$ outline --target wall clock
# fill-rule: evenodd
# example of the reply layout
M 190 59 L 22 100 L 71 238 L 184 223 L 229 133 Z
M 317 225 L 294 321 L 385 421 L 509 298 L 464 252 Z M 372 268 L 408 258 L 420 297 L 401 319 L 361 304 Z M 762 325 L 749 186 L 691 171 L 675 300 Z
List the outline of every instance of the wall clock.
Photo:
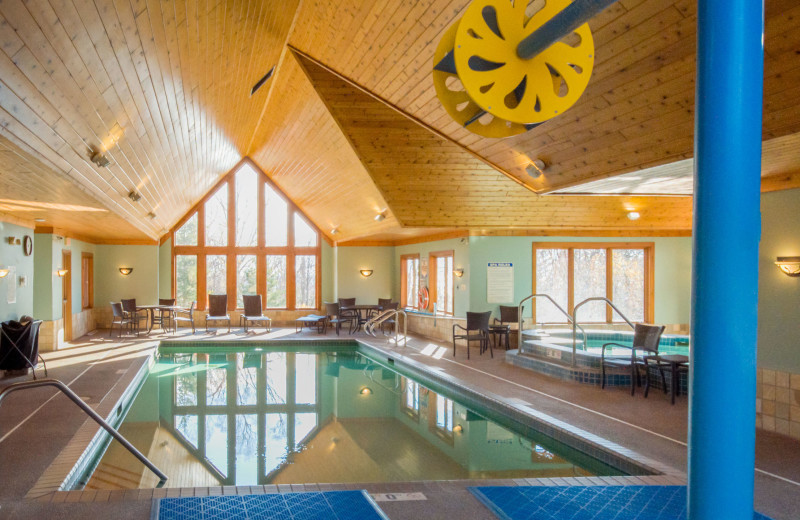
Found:
M 30 256 L 32 253 L 33 248 L 33 244 L 31 236 L 27 235 L 25 235 L 23 241 L 23 251 L 25 256 Z

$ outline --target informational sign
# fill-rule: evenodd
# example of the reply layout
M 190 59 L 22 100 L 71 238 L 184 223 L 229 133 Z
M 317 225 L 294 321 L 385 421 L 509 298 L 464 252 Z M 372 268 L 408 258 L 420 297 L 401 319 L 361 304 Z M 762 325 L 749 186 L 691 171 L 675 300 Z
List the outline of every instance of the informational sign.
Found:
M 16 303 L 16 287 L 17 283 L 16 268 L 15 266 L 9 266 L 9 272 L 7 276 L 8 283 L 7 284 L 7 303 L 12 304 Z
M 490 262 L 487 268 L 487 303 L 510 303 L 514 301 L 514 275 L 512 263 Z

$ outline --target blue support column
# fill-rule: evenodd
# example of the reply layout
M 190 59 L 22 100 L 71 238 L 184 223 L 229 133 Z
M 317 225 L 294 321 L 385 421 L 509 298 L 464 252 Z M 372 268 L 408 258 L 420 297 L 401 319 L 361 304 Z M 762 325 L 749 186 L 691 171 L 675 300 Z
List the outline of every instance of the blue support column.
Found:
M 760 236 L 760 176 L 763 69 L 764 6 L 760 0 L 699 0 L 695 142 L 694 227 L 692 298 L 692 342 L 690 384 L 689 465 L 689 519 L 752 519 L 755 447 L 756 343 L 758 273 L 758 244 Z

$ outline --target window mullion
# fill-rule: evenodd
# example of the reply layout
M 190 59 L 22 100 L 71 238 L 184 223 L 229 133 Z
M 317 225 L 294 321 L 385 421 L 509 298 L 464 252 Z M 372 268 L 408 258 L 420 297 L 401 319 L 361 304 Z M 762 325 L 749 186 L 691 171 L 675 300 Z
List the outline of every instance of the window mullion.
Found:
M 612 266 L 613 248 L 606 248 L 606 297 L 609 301 L 613 301 L 613 264 Z M 613 323 L 613 308 L 609 305 L 605 305 L 606 311 L 606 323 Z

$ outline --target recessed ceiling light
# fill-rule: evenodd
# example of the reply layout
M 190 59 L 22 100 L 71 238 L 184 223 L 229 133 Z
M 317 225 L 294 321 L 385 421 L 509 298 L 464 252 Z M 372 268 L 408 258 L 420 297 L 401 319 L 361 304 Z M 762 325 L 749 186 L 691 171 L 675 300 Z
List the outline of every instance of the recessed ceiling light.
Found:
M 634 221 L 640 218 L 640 213 L 639 213 L 635 211 L 631 211 L 627 213 L 627 218 L 633 221 Z

